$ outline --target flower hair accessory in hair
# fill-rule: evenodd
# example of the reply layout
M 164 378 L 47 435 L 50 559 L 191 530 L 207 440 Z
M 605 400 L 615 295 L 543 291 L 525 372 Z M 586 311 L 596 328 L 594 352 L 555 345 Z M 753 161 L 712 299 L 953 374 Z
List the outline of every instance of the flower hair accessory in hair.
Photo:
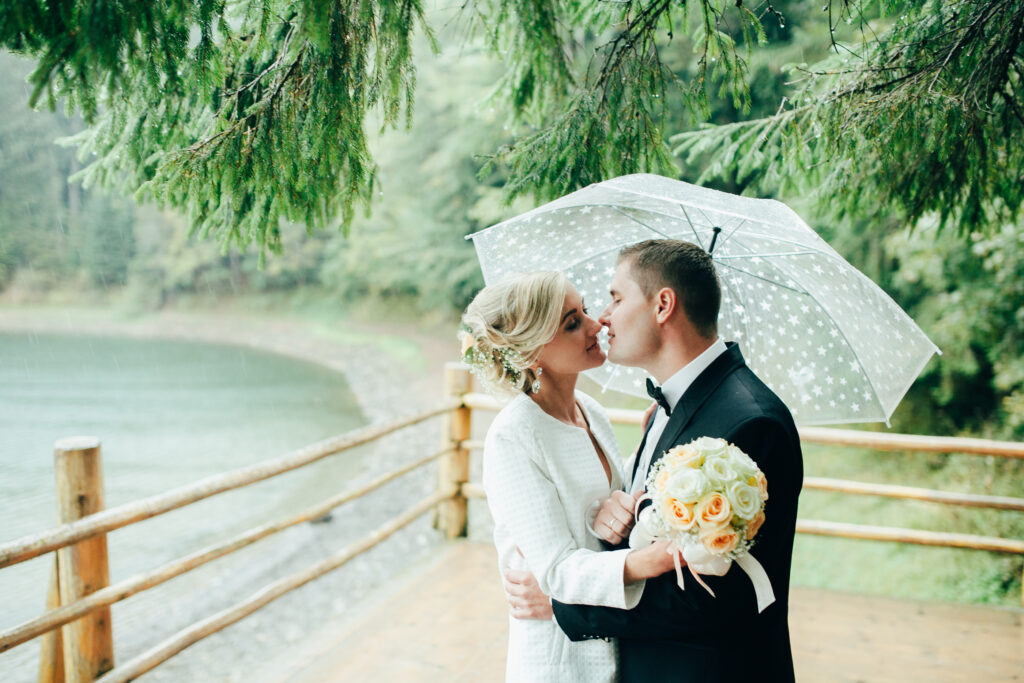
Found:
M 500 364 L 502 369 L 502 375 L 497 378 L 497 383 L 507 384 L 508 388 L 517 387 L 522 377 L 521 367 L 526 362 L 521 353 L 510 347 L 495 348 L 489 353 L 480 349 L 476 339 L 465 329 L 459 333 L 462 351 L 462 359 L 470 368 L 470 372 L 486 384 L 494 382 L 487 371 L 497 360 Z

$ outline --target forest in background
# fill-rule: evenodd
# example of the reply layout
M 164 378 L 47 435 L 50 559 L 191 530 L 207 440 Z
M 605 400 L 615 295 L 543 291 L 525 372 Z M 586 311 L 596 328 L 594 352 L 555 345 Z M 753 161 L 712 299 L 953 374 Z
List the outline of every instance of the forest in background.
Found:
M 357 215 L 349 226 L 309 232 L 299 223 L 282 226 L 282 253 L 269 255 L 262 269 L 255 247 L 223 249 L 214 241 L 193 235 L 183 215 L 67 180 L 82 167 L 73 145 L 56 143 L 85 127 L 76 115 L 28 109 L 30 60 L 0 52 L 0 295 L 10 301 L 99 300 L 137 310 L 155 310 L 191 293 L 218 296 L 298 292 L 343 301 L 388 300 L 412 312 L 456 317 L 482 283 L 472 247 L 463 237 L 535 205 L 523 195 L 507 207 L 502 200 L 507 173 L 499 164 L 481 174 L 494 151 L 511 140 L 513 122 L 494 93 L 503 66 L 477 41 L 468 41 L 452 26 L 442 23 L 436 55 L 423 37 L 417 42 L 417 98 L 409 130 L 385 130 L 370 141 L 377 166 L 372 213 Z M 936 217 L 926 216 L 912 225 L 886 214 L 830 215 L 805 195 L 749 186 L 727 170 L 705 183 L 723 190 L 776 197 L 790 204 L 837 250 L 892 295 L 943 351 L 911 389 L 894 428 L 909 432 L 1024 439 L 1024 278 L 1024 233 L 1017 224 L 995 225 L 985 231 L 938 230 Z M 775 4 L 786 21 L 764 20 L 769 42 L 752 48 L 750 106 L 743 112 L 725 91 L 709 99 L 708 122 L 721 124 L 770 116 L 794 90 L 792 64 L 814 63 L 829 54 L 830 45 L 816 4 L 796 1 Z M 665 61 L 684 82 L 696 70 L 694 44 L 679 34 L 660 48 Z M 708 170 L 708 155 L 691 152 L 675 161 L 680 179 L 693 181 Z M 698 129 L 680 101 L 668 105 L 664 130 L 680 134 Z
M 267 298 L 297 307 L 311 301 L 385 305 L 409 317 L 454 320 L 482 283 L 473 248 L 463 237 L 538 204 L 526 194 L 505 205 L 509 169 L 490 156 L 531 128 L 514 120 L 494 91 L 505 67 L 485 47 L 441 21 L 436 55 L 422 36 L 416 42 L 417 93 L 411 126 L 370 136 L 377 171 L 370 213 L 311 232 L 300 224 L 281 224 L 282 253 L 266 253 L 262 268 L 257 244 L 223 250 L 216 240 L 194 233 L 184 214 L 68 180 L 89 161 L 76 158 L 74 146 L 56 143 L 85 127 L 77 115 L 29 109 L 31 60 L 0 51 L 0 304 L 66 304 L 113 307 L 136 313 L 241 297 Z M 930 214 L 910 223 L 861 197 L 858 212 L 831 211 L 794 185 L 718 167 L 715 155 L 693 146 L 671 160 L 677 177 L 728 191 L 773 196 L 787 202 L 839 252 L 892 295 L 944 352 L 929 363 L 895 415 L 893 431 L 1024 440 L 1024 234 L 1020 224 L 995 222 L 985 230 L 940 229 L 938 216 Z M 903 586 L 921 585 L 920 562 L 935 562 L 951 569 L 929 573 L 928 595 L 1017 604 L 1020 591 L 1020 558 L 953 550 L 927 550 L 866 543 L 852 549 L 835 539 L 802 539 L 802 548 L 815 557 L 797 582 L 838 582 L 848 588 L 872 590 L 865 563 L 892 576 L 905 573 Z M 751 50 L 749 109 L 741 106 L 725 91 L 710 95 L 706 120 L 719 125 L 771 116 L 801 87 L 791 65 L 813 64 L 829 55 L 830 41 L 817 2 L 774 2 L 787 21 L 763 20 L 769 41 Z M 1024 473 L 1020 462 L 966 456 L 905 458 L 879 453 L 808 449 L 814 474 L 1006 495 Z M 896 503 L 810 492 L 801 500 L 801 514 L 864 523 L 881 516 L 894 524 L 1016 537 L 1024 533 L 1019 514 L 917 506 L 908 513 Z M 695 44 L 684 34 L 658 45 L 666 63 L 683 82 L 697 73 Z M 677 95 L 665 106 L 667 135 L 701 130 Z M 817 572 L 821 556 L 834 559 L 833 571 Z M 844 572 L 855 577 L 852 584 L 839 579 Z

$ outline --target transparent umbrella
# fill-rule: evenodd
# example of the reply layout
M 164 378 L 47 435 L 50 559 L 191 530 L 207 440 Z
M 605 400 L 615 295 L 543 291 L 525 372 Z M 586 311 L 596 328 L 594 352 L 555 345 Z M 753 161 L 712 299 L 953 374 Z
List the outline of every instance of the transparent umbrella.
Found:
M 718 333 L 724 339 L 737 341 L 750 367 L 787 403 L 799 425 L 886 421 L 937 348 L 886 292 L 843 259 L 787 206 L 778 201 L 737 196 L 654 175 L 637 174 L 595 184 L 467 237 L 473 240 L 487 284 L 512 274 L 537 270 L 560 270 L 569 275 L 591 310 L 601 312 L 609 301 L 608 288 L 621 247 L 651 238 L 686 239 L 712 252 L 723 291 Z M 645 371 L 609 363 L 586 373 L 603 387 L 646 398 Z

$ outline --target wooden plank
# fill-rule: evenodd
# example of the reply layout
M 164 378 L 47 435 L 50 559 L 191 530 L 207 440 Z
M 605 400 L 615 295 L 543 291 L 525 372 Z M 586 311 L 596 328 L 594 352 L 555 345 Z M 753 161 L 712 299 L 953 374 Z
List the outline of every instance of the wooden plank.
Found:
M 107 606 L 162 583 L 292 526 L 320 518 L 335 508 L 363 495 L 417 468 L 430 463 L 447 454 L 448 450 L 442 450 L 382 475 L 364 485 L 333 497 L 290 517 L 265 524 L 147 572 L 133 576 L 114 585 L 103 588 L 74 603 L 62 606 L 58 604 L 41 616 L 0 632 L 0 653 L 7 650 L 102 607 Z
M 64 683 L 63 650 L 63 642 L 60 629 L 56 628 L 46 633 L 40 641 L 41 649 L 37 680 L 38 683 Z M 51 610 L 60 607 L 59 576 L 58 560 L 56 554 L 53 559 L 51 577 L 46 602 L 46 609 Z
M 916 544 L 921 545 L 963 548 L 1018 554 L 1024 554 L 1024 541 L 973 535 L 854 524 L 815 520 L 805 520 L 797 519 L 796 529 L 797 533 Z
M 147 651 L 137 656 L 98 679 L 98 683 L 127 683 L 155 667 L 189 646 L 251 614 L 277 598 L 329 572 L 342 566 L 356 556 L 376 545 L 456 493 L 454 489 L 435 492 L 359 541 L 305 569 L 273 582 L 245 600 L 194 624 Z
M 93 437 L 72 437 L 57 441 L 54 448 L 58 522 L 68 523 L 103 511 L 104 501 L 101 452 L 99 440 Z M 62 633 L 64 679 L 70 683 L 89 683 L 114 666 L 114 657 L 110 609 L 102 608 L 64 625 Z M 73 602 L 107 586 L 109 582 L 106 534 L 99 534 L 60 549 L 57 556 L 60 598 L 65 603 Z
M 803 427 L 798 430 L 802 440 L 814 443 L 847 446 L 853 446 L 884 451 L 902 451 L 973 454 L 1015 458 L 1024 458 L 1024 443 L 1000 441 L 973 438 L 926 436 L 816 427 Z
M 220 493 L 240 488 L 304 466 L 323 458 L 377 439 L 398 430 L 448 412 L 460 406 L 459 400 L 447 400 L 435 407 L 393 420 L 369 426 L 307 446 L 280 457 L 228 472 L 214 475 L 176 489 L 96 513 L 84 519 L 43 532 L 34 534 L 0 545 L 0 568 L 15 564 L 93 536 L 162 514 Z
M 1016 458 L 1024 458 L 1024 443 L 973 438 L 928 436 L 818 427 L 800 427 L 799 432 L 802 440 L 811 443 L 860 447 L 884 451 L 903 451 L 974 454 Z M 464 397 L 465 404 L 472 409 L 491 411 L 500 410 L 502 404 L 486 394 L 470 393 Z M 641 425 L 643 410 L 608 409 L 608 415 L 613 423 Z
M 1024 511 L 1024 498 L 950 492 L 897 485 L 870 483 L 819 477 L 804 477 L 803 489 L 823 490 L 863 495 L 872 495 L 889 498 L 908 499 L 951 505 L 1019 511 Z
M 442 460 L 438 469 L 438 487 L 442 489 L 451 487 L 458 491 L 461 484 L 467 481 L 469 476 L 469 450 L 463 446 L 463 442 L 471 436 L 471 410 L 467 407 L 463 406 L 451 412 L 443 424 L 441 438 L 443 447 L 449 449 L 449 455 Z M 434 526 L 450 539 L 465 535 L 467 527 L 467 500 L 460 494 L 439 505 L 435 512 Z M 468 367 L 461 363 L 448 363 L 445 368 L 445 395 L 461 401 L 461 397 L 468 392 L 471 386 L 471 377 Z

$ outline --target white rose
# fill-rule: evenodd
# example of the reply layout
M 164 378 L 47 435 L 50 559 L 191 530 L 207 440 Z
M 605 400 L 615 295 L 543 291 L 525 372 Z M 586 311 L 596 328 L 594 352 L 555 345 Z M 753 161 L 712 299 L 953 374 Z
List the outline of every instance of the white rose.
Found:
M 737 516 L 745 520 L 751 520 L 761 508 L 762 502 L 760 492 L 757 488 L 742 482 L 737 481 L 728 485 L 725 490 L 725 494 Z
M 730 460 L 738 470 L 751 477 L 757 468 L 756 463 L 745 453 L 739 448 L 734 445 L 730 445 L 727 449 L 728 456 Z
M 705 461 L 703 471 L 711 484 L 715 486 L 724 486 L 738 478 L 737 470 L 724 452 L 722 456 L 708 457 Z
M 724 454 L 727 449 L 729 444 L 724 440 L 719 438 L 705 437 L 699 437 L 692 442 L 692 446 L 708 457 L 712 457 Z
M 666 487 L 668 495 L 684 503 L 694 503 L 705 494 L 709 487 L 709 480 L 701 470 L 688 468 L 684 468 L 673 474 L 669 480 Z

